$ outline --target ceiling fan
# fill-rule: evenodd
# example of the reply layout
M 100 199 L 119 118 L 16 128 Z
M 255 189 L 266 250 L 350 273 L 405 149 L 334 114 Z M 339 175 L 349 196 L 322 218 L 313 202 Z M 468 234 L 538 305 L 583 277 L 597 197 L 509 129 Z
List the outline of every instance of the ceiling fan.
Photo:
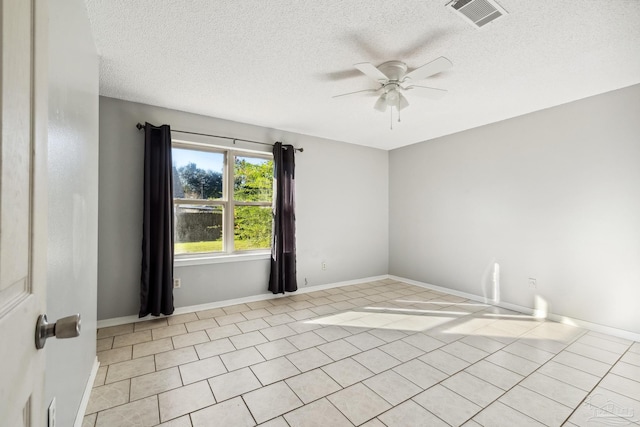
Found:
M 403 93 L 403 91 L 433 99 L 438 99 L 444 96 L 447 92 L 446 90 L 422 86 L 415 83 L 448 69 L 454 65 L 446 58 L 440 57 L 424 65 L 409 72 L 406 63 L 397 60 L 385 62 L 377 67 L 367 62 L 355 64 L 354 67 L 367 76 L 378 83 L 379 87 L 375 89 L 368 89 L 337 95 L 332 98 L 362 93 L 380 94 L 374 106 L 377 111 L 385 112 L 389 106 L 393 115 L 393 106 L 399 112 L 410 105 Z M 400 121 L 400 115 L 397 120 Z

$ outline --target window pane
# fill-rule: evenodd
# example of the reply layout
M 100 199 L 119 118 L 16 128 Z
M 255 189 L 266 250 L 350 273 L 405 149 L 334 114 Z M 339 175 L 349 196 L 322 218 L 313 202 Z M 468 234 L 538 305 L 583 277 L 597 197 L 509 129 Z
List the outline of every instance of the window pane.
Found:
M 174 148 L 172 150 L 174 193 L 173 198 L 203 199 L 205 200 L 220 199 L 223 193 L 223 176 L 224 154 L 212 152 L 188 149 Z
M 175 223 L 175 254 L 206 252 L 219 252 L 223 250 L 222 232 L 223 214 L 223 206 L 189 205 L 175 205 L 176 220 Z
M 273 189 L 273 160 L 253 157 L 244 157 L 238 156 L 235 158 L 234 171 L 234 199 L 237 201 L 250 201 L 271 202 Z
M 272 221 L 272 211 L 271 207 L 265 206 L 236 206 L 234 215 L 235 249 L 239 251 L 244 250 L 260 249 L 269 248 L 271 243 Z

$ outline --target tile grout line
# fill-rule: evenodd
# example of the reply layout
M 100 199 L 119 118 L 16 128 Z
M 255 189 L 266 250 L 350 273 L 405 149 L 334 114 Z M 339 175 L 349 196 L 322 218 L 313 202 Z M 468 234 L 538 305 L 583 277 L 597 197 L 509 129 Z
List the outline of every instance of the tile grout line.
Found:
M 582 337 L 588 336 L 605 341 L 607 341 L 613 344 L 618 344 L 623 346 L 626 345 L 630 348 L 631 344 L 625 344 L 609 340 L 593 335 L 589 333 L 593 331 L 586 331 L 588 332 L 584 334 L 579 338 L 584 338 Z M 582 342 L 580 342 L 581 344 L 594 348 L 613 353 L 615 354 L 613 351 L 601 348 L 597 346 L 588 343 Z
M 610 372 L 618 361 L 628 352 L 632 344 L 631 344 L 623 354 L 619 356 L 619 357 L 610 367 L 607 371 L 592 388 L 573 410 L 565 420 L 566 423 L 571 417 L 584 402 L 599 385 Z M 610 411 L 605 411 L 608 412 Z
M 596 359 L 587 355 L 582 354 L 569 350 L 565 348 L 563 351 L 566 351 L 576 355 L 578 355 L 601 363 L 608 364 L 610 363 L 597 359 Z M 615 364 L 618 361 L 620 356 L 617 357 Z M 608 352 L 614 354 L 616 353 Z M 593 347 L 591 348 L 595 348 L 597 347 Z M 626 352 L 627 351 L 623 352 L 626 353 Z
M 159 394 L 157 394 L 154 396 L 157 404 L 158 410 L 158 424 L 162 424 L 162 420 L 160 410 L 160 405 Z
M 239 397 L 242 400 L 245 407 L 246 407 L 255 423 L 255 425 L 259 425 L 258 424 L 257 420 L 251 409 L 244 398 L 244 395 L 240 395 L 235 397 Z M 231 398 L 226 400 L 224 401 L 227 401 L 229 400 L 233 398 Z

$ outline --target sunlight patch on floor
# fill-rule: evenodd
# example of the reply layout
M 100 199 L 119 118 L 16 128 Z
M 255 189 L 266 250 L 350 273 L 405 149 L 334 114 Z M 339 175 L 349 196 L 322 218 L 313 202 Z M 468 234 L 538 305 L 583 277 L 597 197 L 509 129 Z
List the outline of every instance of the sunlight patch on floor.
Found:
M 317 319 L 306 321 L 305 323 L 325 325 L 388 329 L 412 331 L 423 331 L 443 324 L 456 319 L 456 317 L 442 316 L 443 312 L 433 311 L 430 316 L 413 314 L 382 312 L 362 312 L 348 311 L 348 312 L 327 316 Z M 407 310 L 400 310 L 399 311 L 404 312 Z M 466 315 L 469 313 L 460 313 Z
M 415 309 L 407 308 L 381 307 L 363 307 L 367 310 L 373 310 L 371 311 L 379 310 L 383 310 L 389 312 L 393 312 L 412 313 L 426 315 L 443 315 L 464 316 L 469 314 L 468 312 L 460 311 L 436 310 Z
M 411 304 L 430 304 L 446 306 L 459 306 L 480 307 L 485 308 L 490 306 L 482 303 L 455 303 L 448 301 L 436 301 L 432 300 L 424 301 L 399 300 L 398 300 L 396 302 Z
M 523 314 L 510 314 L 490 313 L 484 313 L 483 316 L 488 317 L 493 317 L 503 319 L 525 320 L 528 319 L 535 320 L 536 318 L 535 316 Z

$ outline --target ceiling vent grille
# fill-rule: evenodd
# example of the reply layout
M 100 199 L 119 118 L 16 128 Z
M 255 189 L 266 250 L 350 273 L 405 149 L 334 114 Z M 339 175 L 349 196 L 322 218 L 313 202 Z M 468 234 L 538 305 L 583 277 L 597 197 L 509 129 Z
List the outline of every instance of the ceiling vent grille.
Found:
M 464 18 L 464 20 L 476 28 L 480 28 L 500 17 L 507 14 L 506 10 L 505 10 L 493 0 L 453 0 L 446 6 Z

